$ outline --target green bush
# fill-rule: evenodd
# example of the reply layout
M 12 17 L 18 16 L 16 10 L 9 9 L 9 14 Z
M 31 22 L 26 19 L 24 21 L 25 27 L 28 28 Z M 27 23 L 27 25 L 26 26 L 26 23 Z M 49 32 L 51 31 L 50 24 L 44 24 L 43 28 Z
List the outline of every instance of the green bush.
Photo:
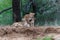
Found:
M 5 11 L 1 14 L 0 15 L 0 25 L 6 25 L 14 23 L 13 22 L 12 11 L 12 9 Z M 12 7 L 12 0 L 0 0 L 0 12 L 10 7 Z

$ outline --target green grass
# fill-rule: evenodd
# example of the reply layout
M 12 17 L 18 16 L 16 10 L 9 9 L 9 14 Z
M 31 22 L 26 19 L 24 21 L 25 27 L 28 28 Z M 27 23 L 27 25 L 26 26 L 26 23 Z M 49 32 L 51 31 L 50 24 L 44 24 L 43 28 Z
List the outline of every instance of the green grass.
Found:
M 37 40 L 52 40 L 52 38 L 47 36 L 48 37 L 40 38 L 35 39 Z
M 51 37 L 46 37 L 44 38 L 42 39 L 44 40 L 52 40 Z

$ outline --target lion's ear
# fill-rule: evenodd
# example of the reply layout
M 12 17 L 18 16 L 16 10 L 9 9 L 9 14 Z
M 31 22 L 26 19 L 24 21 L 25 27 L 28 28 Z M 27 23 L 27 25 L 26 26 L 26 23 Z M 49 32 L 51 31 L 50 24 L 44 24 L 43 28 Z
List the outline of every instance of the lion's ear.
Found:
M 31 15 L 35 15 L 35 13 L 30 13 Z

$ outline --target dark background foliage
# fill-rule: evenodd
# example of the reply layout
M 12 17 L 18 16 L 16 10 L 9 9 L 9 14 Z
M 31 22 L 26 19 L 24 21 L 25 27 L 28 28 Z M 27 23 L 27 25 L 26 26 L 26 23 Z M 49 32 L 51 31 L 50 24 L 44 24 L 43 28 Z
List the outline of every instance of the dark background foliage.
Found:
M 60 1 L 58 0 L 33 0 L 31 3 L 30 0 L 20 0 L 20 14 L 22 15 L 19 15 L 23 18 L 24 15 L 30 12 L 33 12 L 32 2 L 33 2 L 35 6 L 36 6 L 34 10 L 35 10 L 35 15 L 36 13 L 35 18 L 36 16 L 35 25 L 60 25 Z M 0 24 L 4 24 L 4 25 L 8 24 L 12 24 L 13 22 L 13 20 L 12 15 L 13 17 L 12 13 L 13 15 L 12 10 L 11 8 L 10 10 L 6 11 L 1 14 L 0 15 Z M 0 0 L 0 11 L 1 11 L 6 8 L 12 7 L 12 0 Z
M 36 6 L 35 10 L 37 11 L 35 12 L 36 14 L 35 18 L 36 16 L 35 24 L 40 25 L 56 25 L 57 23 L 56 19 L 59 20 L 56 18 L 58 15 L 56 17 L 58 7 L 57 6 L 57 1 L 55 0 L 33 0 L 33 1 Z M 21 6 L 22 8 L 22 15 L 24 16 L 26 13 L 34 11 L 33 10 L 33 9 L 31 5 L 31 1 L 30 3 L 29 0 L 22 0 Z

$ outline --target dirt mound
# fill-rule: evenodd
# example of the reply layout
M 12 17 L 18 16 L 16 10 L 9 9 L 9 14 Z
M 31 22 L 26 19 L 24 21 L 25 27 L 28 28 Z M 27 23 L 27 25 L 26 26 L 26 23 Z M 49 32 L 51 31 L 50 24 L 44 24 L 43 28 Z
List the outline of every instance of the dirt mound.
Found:
M 31 28 L 33 27 L 28 28 L 24 27 L 0 27 L 0 36 L 1 36 L 14 33 L 18 33 L 22 34 L 31 35 L 36 34 L 37 35 L 41 33 L 43 29 L 39 28 L 41 29 L 35 28 L 37 27 Z
M 60 28 L 58 29 L 59 28 L 47 27 L 48 28 L 40 27 L 12 27 L 8 26 L 6 27 L 0 27 L 0 36 L 4 36 L 4 35 L 16 33 L 23 34 L 29 36 L 40 35 L 40 34 L 44 35 L 41 33 L 45 33 L 43 34 L 48 33 L 60 33 Z

